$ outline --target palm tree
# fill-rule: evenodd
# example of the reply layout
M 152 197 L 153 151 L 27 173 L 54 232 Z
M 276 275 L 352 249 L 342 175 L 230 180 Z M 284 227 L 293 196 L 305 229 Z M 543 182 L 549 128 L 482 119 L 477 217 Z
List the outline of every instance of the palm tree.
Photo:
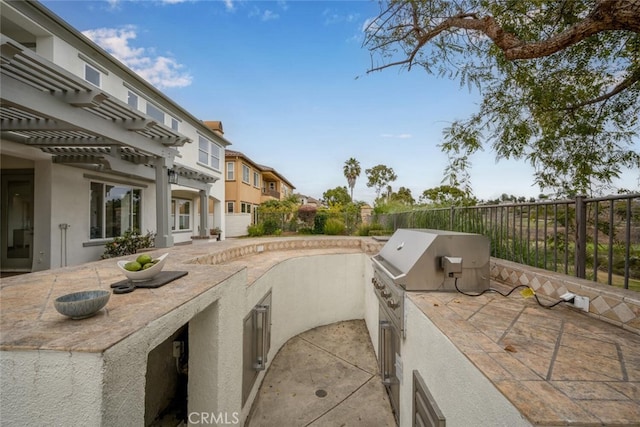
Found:
M 351 158 L 345 162 L 343 169 L 344 175 L 347 179 L 348 183 L 351 193 L 351 200 L 353 203 L 353 189 L 355 185 L 356 180 L 359 176 L 361 172 L 361 168 L 359 162 L 355 158 Z

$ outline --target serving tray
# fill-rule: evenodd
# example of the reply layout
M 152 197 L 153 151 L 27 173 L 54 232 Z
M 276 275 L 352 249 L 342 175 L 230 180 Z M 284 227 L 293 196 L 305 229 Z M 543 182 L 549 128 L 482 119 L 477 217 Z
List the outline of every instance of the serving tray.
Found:
M 188 274 L 188 271 L 162 271 L 152 279 L 145 281 L 132 281 L 127 279 L 111 284 L 110 287 L 114 288 L 114 293 L 125 293 L 123 292 L 116 292 L 117 289 L 124 289 L 134 287 L 131 290 L 138 288 L 157 288 L 169 283 Z

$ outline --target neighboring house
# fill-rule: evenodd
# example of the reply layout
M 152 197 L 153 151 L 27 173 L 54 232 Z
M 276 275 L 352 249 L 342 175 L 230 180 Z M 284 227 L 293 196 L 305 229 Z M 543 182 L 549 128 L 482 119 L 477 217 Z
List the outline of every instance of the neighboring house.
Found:
M 323 207 L 323 205 L 321 201 L 312 197 L 300 194 L 295 194 L 298 199 L 298 200 L 301 205 L 312 205 L 318 207 Z
M 229 237 L 247 235 L 247 226 L 257 222 L 257 207 L 262 203 L 269 200 L 283 200 L 292 195 L 295 188 L 291 183 L 273 168 L 256 163 L 243 153 L 232 150 L 225 150 L 226 173 L 225 177 L 226 221 L 225 235 Z
M 0 150 L 1 184 L 1 267 L 3 271 L 36 271 L 99 259 L 107 242 L 131 229 L 156 232 L 156 247 L 170 247 L 175 243 L 191 241 L 191 236 L 206 236 L 210 227 L 225 228 L 223 167 L 225 147 L 231 143 L 222 136 L 220 122 L 203 123 L 38 2 L 0 1 L 1 8 Z

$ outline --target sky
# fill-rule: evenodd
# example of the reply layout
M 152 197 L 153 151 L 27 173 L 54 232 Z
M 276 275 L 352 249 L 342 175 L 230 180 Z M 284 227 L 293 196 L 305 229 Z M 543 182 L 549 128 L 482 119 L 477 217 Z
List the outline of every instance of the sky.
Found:
M 453 80 L 428 74 L 423 69 L 415 68 L 409 72 L 395 68 L 369 74 L 365 73 L 371 65 L 370 53 L 363 47 L 364 27 L 380 11 L 376 1 L 358 0 L 319 1 L 201 0 L 76 1 L 55 0 L 41 2 L 47 7 L 154 85 L 175 102 L 200 120 L 222 120 L 225 138 L 232 142 L 230 149 L 242 152 L 255 162 L 274 168 L 296 187 L 295 192 L 320 199 L 326 190 L 348 185 L 343 173 L 344 163 L 352 157 L 358 160 L 362 170 L 354 189 L 354 199 L 373 204 L 375 191 L 367 186 L 366 169 L 382 164 L 393 169 L 398 178 L 391 184 L 394 191 L 406 186 L 417 201 L 424 190 L 442 185 L 448 157 L 437 146 L 443 142 L 442 131 L 455 120 L 466 118 L 478 109 L 479 94 Z M 523 161 L 496 161 L 494 152 L 487 148 L 472 157 L 471 182 L 474 195 L 481 200 L 498 199 L 503 193 L 536 198 L 543 191 L 533 183 L 533 169 Z M 628 171 L 614 185 L 629 189 L 639 188 L 638 171 Z

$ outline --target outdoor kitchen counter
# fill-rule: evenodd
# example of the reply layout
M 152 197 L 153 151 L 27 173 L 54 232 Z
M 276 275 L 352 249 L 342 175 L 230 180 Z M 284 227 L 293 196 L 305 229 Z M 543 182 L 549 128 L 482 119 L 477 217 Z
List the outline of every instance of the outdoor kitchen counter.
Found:
M 71 320 L 57 312 L 53 303 L 57 297 L 74 292 L 97 289 L 110 290 L 110 284 L 126 279 L 116 265 L 116 259 L 131 259 L 135 256 L 103 260 L 76 266 L 49 270 L 5 278 L 0 281 L 0 350 L 50 350 L 88 352 L 101 352 L 219 284 L 240 271 L 248 267 L 249 284 L 274 265 L 288 258 L 321 254 L 372 251 L 380 246 L 371 239 L 331 237 L 300 238 L 232 239 L 220 242 L 208 241 L 149 252 L 153 257 L 169 252 L 163 271 L 188 271 L 187 275 L 156 289 L 138 289 L 126 294 L 112 294 L 107 306 L 92 317 L 80 320 Z
M 609 425 L 640 425 L 640 336 L 633 333 L 562 306 L 547 309 L 539 306 L 533 298 L 524 298 L 516 291 L 506 298 L 494 292 L 477 297 L 466 296 L 458 293 L 432 292 L 407 292 L 408 297 L 422 312 L 501 392 L 532 424 L 549 426 L 566 425 L 592 426 Z M 509 288 L 492 281 L 492 287 L 507 293 Z
M 35 273 L 3 279 L 0 290 L 1 318 L 0 350 L 55 350 L 85 352 L 101 352 L 132 334 L 217 285 L 239 271 L 241 267 L 221 266 L 214 268 L 196 265 L 182 265 L 171 258 L 175 256 L 175 249 L 154 252 L 154 256 L 169 252 L 169 257 L 163 271 L 188 271 L 188 275 L 155 289 L 137 289 L 127 294 L 112 294 L 107 306 L 89 319 L 73 320 L 58 313 L 54 306 L 54 300 L 59 296 L 74 292 L 97 289 L 110 290 L 110 284 L 126 279 L 116 265 L 113 259 L 78 266 Z

